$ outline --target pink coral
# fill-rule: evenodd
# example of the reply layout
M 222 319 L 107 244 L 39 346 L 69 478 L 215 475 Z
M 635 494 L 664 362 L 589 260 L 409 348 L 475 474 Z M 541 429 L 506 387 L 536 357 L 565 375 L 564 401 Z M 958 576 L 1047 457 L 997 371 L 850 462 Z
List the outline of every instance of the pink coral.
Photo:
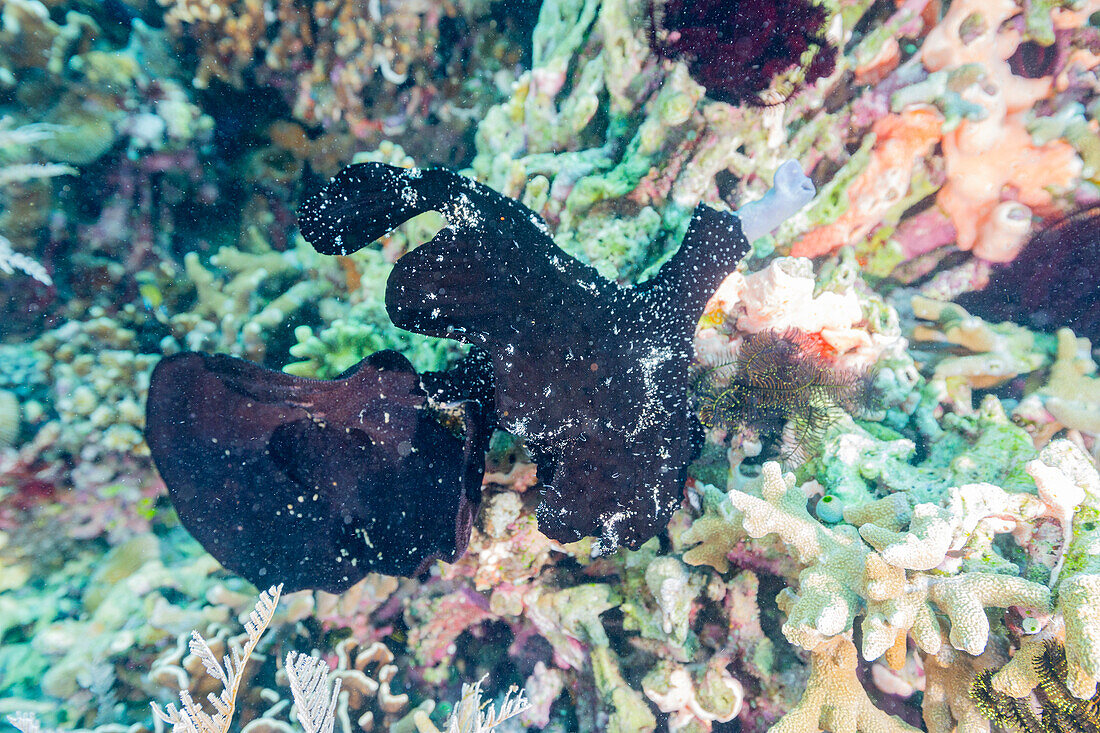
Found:
M 488 610 L 486 600 L 469 589 L 460 589 L 435 598 L 422 596 L 415 599 L 406 613 L 411 630 L 408 637 L 408 646 L 414 652 L 418 662 L 426 666 L 434 666 L 448 661 L 455 653 L 455 642 L 460 635 L 485 621 L 496 618 L 495 614 Z
M 931 31 L 923 47 L 922 60 L 928 71 L 954 70 L 971 63 L 978 66 L 984 75 L 980 83 L 971 84 L 962 93 L 963 98 L 984 110 L 984 119 L 965 119 L 942 139 L 947 180 L 937 197 L 937 203 L 957 228 L 957 246 L 993 263 L 1014 259 L 1030 230 L 1030 212 L 1051 213 L 1052 195 L 1049 188 L 1068 188 L 1081 174 L 1082 164 L 1070 144 L 1059 140 L 1036 146 L 1025 128 L 1023 114 L 1051 93 L 1052 77 L 1032 79 L 1014 75 L 1008 61 L 1021 44 L 1021 32 L 1006 22 L 1021 11 L 1013 0 L 965 0 L 953 3 L 940 24 Z
M 1007 117 L 1000 120 L 965 121 L 942 141 L 948 180 L 937 196 L 937 204 L 952 219 L 957 231 L 956 245 L 990 262 L 1010 262 L 1020 250 L 1030 230 L 1030 215 L 1034 209 L 1039 213 L 1051 213 L 1052 196 L 1047 187 L 1068 187 L 1081 173 L 1081 163 L 1072 147 L 1062 141 L 1055 141 L 1043 146 L 1034 146 L 1020 119 Z
M 792 256 L 815 257 L 860 241 L 879 223 L 889 210 L 900 202 L 909 190 L 915 161 L 928 155 L 940 137 L 944 117 L 934 108 L 926 105 L 915 105 L 898 114 L 892 114 L 876 122 L 872 129 L 877 138 L 869 164 L 856 178 L 847 192 L 848 208 L 836 221 L 808 233 L 792 246 Z
M 739 352 L 742 336 L 768 330 L 798 329 L 820 343 L 823 356 L 837 359 L 837 366 L 862 368 L 874 362 L 883 351 L 896 345 L 897 340 L 872 333 L 867 323 L 856 291 L 849 285 L 837 292 L 827 288 L 815 294 L 816 282 L 811 261 L 806 258 L 776 258 L 764 269 L 746 276 L 736 272 L 725 280 L 708 303 L 694 342 L 697 361 L 705 365 L 714 366 L 731 362 Z
M 990 262 L 1008 262 L 1015 257 L 1030 231 L 1032 213 L 1043 216 L 1055 213 L 1054 194 L 1069 187 L 1081 176 L 1082 163 L 1069 143 L 1058 139 L 1042 145 L 1035 144 L 1025 126 L 1025 115 L 1054 91 L 1055 77 L 1027 78 L 1014 73 L 1009 61 L 1021 47 L 1022 37 L 1021 8 L 1014 0 L 963 0 L 953 3 L 943 18 L 930 32 L 922 48 L 921 60 L 928 71 L 950 73 L 967 67 L 975 78 L 958 94 L 981 113 L 963 119 L 952 129 L 943 133 L 944 117 L 929 105 L 914 105 L 876 121 L 872 131 L 878 136 L 868 164 L 847 189 L 848 207 L 836 221 L 808 232 L 792 246 L 792 255 L 815 257 L 863 240 L 910 191 L 914 161 L 931 157 L 935 144 L 941 143 L 946 180 L 936 197 L 938 208 L 954 227 L 956 246 Z M 939 227 L 934 242 L 916 242 L 910 236 L 902 247 L 908 257 L 946 243 Z M 1098 63 L 1090 53 L 1072 58 L 1075 69 L 1086 69 Z M 1063 25 L 1067 20 L 1057 13 L 1054 19 Z

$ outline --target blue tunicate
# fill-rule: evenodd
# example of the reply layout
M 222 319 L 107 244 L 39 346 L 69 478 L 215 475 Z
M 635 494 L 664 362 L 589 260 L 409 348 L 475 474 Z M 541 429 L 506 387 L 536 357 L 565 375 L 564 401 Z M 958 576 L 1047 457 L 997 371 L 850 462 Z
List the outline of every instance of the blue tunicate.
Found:
M 806 205 L 815 196 L 815 188 L 810 178 L 804 174 L 797 161 L 789 160 L 779 166 L 774 177 L 774 186 L 761 198 L 743 205 L 737 213 L 741 221 L 742 231 L 750 243 L 771 232 Z
M 822 521 L 828 523 L 836 523 L 842 520 L 843 514 L 843 508 L 842 503 L 837 497 L 830 495 L 824 495 L 818 502 L 815 510 L 818 518 Z

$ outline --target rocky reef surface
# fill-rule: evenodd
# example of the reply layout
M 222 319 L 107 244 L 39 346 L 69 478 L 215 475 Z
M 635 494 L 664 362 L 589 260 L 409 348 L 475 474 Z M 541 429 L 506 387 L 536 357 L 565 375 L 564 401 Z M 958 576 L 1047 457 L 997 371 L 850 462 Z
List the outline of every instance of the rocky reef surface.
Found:
M 715 88 L 721 53 L 779 53 L 763 30 L 735 48 L 682 43 L 731 18 L 712 7 L 681 28 L 684 3 L 606 0 L 406 2 L 330 0 L 0 0 L 0 667 L 0 711 L 25 730 L 162 731 L 149 705 L 222 694 L 191 634 L 200 633 L 214 658 L 248 648 L 234 702 L 233 731 L 310 730 L 292 700 L 287 652 L 314 653 L 341 684 L 330 711 L 338 731 L 425 731 L 443 727 L 476 689 L 505 709 L 510 685 L 525 689 L 526 706 L 497 730 L 810 732 L 1096 730 L 1100 673 L 1100 377 L 1097 373 L 1100 272 L 1100 4 L 1094 0 L 825 0 L 796 23 L 796 2 L 759 3 L 788 29 L 814 21 L 805 50 L 788 38 L 770 90 Z M 748 344 L 793 330 L 823 368 L 873 375 L 875 402 L 819 420 L 811 436 L 753 419 L 706 420 L 706 440 L 669 527 L 637 550 L 598 555 L 592 538 L 562 545 L 538 533 L 536 467 L 520 439 L 498 431 L 487 454 L 481 505 L 465 555 L 414 580 L 371 575 L 344 594 L 284 593 L 256 640 L 241 630 L 261 591 L 220 567 L 181 527 L 144 445 L 144 403 L 153 366 L 183 349 L 229 354 L 304 377 L 333 378 L 377 350 L 398 349 L 422 372 L 455 364 L 462 347 L 397 329 L 385 315 L 385 282 L 394 262 L 445 225 L 436 213 L 422 214 L 358 253 L 326 258 L 301 240 L 293 211 L 348 162 L 450 166 L 537 211 L 557 245 L 624 287 L 648 280 L 677 247 L 697 203 L 734 210 L 760 197 L 790 158 L 814 180 L 817 197 L 753 249 L 710 299 L 693 342 L 699 372 L 721 375 Z M 1030 311 L 1008 322 L 983 289 L 988 283 Z

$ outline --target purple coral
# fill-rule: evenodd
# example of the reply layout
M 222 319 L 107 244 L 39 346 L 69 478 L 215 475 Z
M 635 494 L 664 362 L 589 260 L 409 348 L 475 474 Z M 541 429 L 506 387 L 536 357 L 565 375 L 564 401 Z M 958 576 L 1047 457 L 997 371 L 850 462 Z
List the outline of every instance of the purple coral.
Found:
M 776 76 L 794 67 L 802 68 L 802 83 L 811 83 L 833 72 L 837 50 L 824 39 L 826 12 L 822 7 L 806 0 L 777 0 L 770 2 L 746 2 L 739 0 L 650 0 L 650 45 L 656 53 L 667 58 L 685 60 L 694 79 L 706 88 L 707 95 L 714 99 L 731 103 L 764 104 L 759 95 L 770 87 Z M 815 46 L 819 49 L 809 63 L 803 67 L 803 54 Z

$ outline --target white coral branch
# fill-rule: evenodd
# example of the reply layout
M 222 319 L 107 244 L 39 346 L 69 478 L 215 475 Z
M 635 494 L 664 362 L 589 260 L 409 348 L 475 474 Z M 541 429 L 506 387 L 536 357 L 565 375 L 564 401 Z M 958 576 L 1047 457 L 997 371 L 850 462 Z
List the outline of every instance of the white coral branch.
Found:
M 32 713 L 26 712 L 17 712 L 7 717 L 8 723 L 22 733 L 42 733 L 42 728 L 40 723 L 36 716 Z
M 8 274 L 12 274 L 16 271 L 22 272 L 47 286 L 52 285 L 52 280 L 44 266 L 28 256 L 18 252 L 14 251 L 10 241 L 0 234 L 0 270 Z
M 0 185 L 53 177 L 78 174 L 78 170 L 66 164 L 50 163 L 23 163 L 0 167 Z
M 329 669 L 327 663 L 321 659 L 291 651 L 287 655 L 285 667 L 295 705 L 296 715 L 306 733 L 332 733 L 334 727 L 336 706 L 338 702 L 341 685 L 341 680 L 337 678 L 331 688 L 330 694 Z
M 461 697 L 448 721 L 447 733 L 491 733 L 496 726 L 528 709 L 530 705 L 523 690 L 513 686 L 507 692 L 499 710 L 489 702 L 483 703 L 481 685 L 485 677 L 474 684 L 463 684 Z
M 170 703 L 163 712 L 151 702 L 154 714 L 158 719 L 173 726 L 173 733 L 227 733 L 231 722 L 243 669 L 274 614 L 282 588 L 281 584 L 263 592 L 245 624 L 248 640 L 243 650 L 232 649 L 219 663 L 203 636 L 194 631 L 189 645 L 190 652 L 200 659 L 208 674 L 222 683 L 223 689 L 220 695 L 209 694 L 208 698 L 216 711 L 213 716 L 204 711 L 200 703 L 196 703 L 186 689 L 180 692 L 181 709 Z

